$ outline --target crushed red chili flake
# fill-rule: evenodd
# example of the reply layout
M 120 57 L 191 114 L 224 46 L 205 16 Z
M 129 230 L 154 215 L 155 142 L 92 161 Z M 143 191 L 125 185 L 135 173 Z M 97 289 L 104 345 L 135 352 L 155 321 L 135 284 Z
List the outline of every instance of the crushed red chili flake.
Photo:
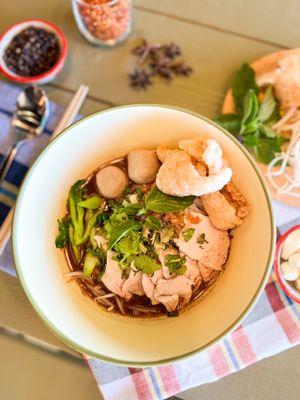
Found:
M 46 72 L 54 66 L 58 59 L 60 54 L 60 47 L 58 39 L 54 33 L 42 28 L 38 28 L 30 25 L 29 27 L 23 30 L 14 37 L 8 45 L 4 52 L 4 60 L 8 68 L 15 73 L 22 76 L 34 76 L 42 74 Z
M 127 35 L 130 28 L 131 18 L 130 14 L 131 0 L 75 0 L 79 15 L 87 31 L 95 38 L 103 42 L 115 41 Z

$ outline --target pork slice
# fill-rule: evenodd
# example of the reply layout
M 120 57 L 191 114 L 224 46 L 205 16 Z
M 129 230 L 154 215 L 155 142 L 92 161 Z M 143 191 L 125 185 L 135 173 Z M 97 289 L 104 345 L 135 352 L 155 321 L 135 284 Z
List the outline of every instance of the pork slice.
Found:
M 110 250 L 107 253 L 107 259 L 106 268 L 101 280 L 106 287 L 112 292 L 122 297 L 126 300 L 129 300 L 132 296 L 132 294 L 128 292 L 127 293 L 122 290 L 124 282 L 122 275 L 122 271 L 117 261 L 112 258 L 117 255 L 114 251 Z
M 215 270 L 208 267 L 199 262 L 198 263 L 198 267 L 202 278 L 205 284 L 210 284 L 217 279 L 219 273 Z
M 168 312 L 170 312 L 176 310 L 177 307 L 179 302 L 179 296 L 176 294 L 172 294 L 174 295 L 163 296 L 159 296 L 158 298 L 158 302 L 164 305 Z
M 226 261 L 230 244 L 228 232 L 216 229 L 211 223 L 208 217 L 204 215 L 198 210 L 196 206 L 190 206 L 185 212 L 184 221 L 185 225 L 177 240 L 175 239 L 176 244 L 181 252 L 182 252 L 192 259 L 199 261 L 206 266 L 213 269 L 221 270 L 223 265 Z M 194 233 L 191 239 L 186 242 L 184 239 L 183 234 L 189 228 L 194 228 Z
M 128 279 L 124 282 L 122 289 L 123 292 L 127 293 L 127 292 L 141 296 L 145 294 L 143 289 L 142 280 L 143 273 L 141 271 L 137 271 L 133 263 L 132 262 L 131 269 Z
M 175 277 L 167 280 L 163 279 L 159 280 L 154 291 L 154 298 L 159 301 L 160 296 L 165 296 L 178 295 L 180 300 L 180 306 L 182 307 L 190 301 L 192 293 L 192 288 L 194 283 L 183 275 L 179 275 Z
M 186 271 L 184 275 L 184 276 L 194 283 L 194 285 L 198 288 L 199 288 L 202 281 L 202 278 L 199 270 L 198 263 L 196 260 L 194 260 L 187 256 L 185 256 L 186 260 Z M 184 256 L 182 253 L 181 256 Z
M 142 274 L 142 284 L 143 290 L 146 295 L 151 301 L 153 305 L 159 304 L 159 300 L 158 302 L 154 297 L 154 292 L 157 281 L 163 278 L 162 271 L 163 270 L 156 270 L 151 277 L 147 274 Z

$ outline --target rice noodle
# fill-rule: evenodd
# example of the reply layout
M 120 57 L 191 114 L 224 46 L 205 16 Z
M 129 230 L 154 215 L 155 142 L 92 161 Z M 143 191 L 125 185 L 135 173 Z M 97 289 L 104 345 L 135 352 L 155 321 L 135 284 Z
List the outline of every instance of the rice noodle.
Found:
M 120 311 L 124 316 L 126 312 L 125 311 L 123 300 L 118 296 L 116 296 L 115 299 L 118 307 Z
M 113 306 L 113 303 L 107 299 L 102 298 L 98 296 L 94 298 L 94 301 L 103 305 L 107 307 L 109 307 Z
M 117 295 L 114 293 L 110 293 L 103 295 L 97 297 L 104 299 L 115 297 Z
M 148 308 L 143 306 L 137 305 L 130 305 L 126 307 L 133 311 L 144 313 L 156 313 L 160 311 L 154 308 Z
M 67 280 L 67 282 L 70 282 L 75 280 L 78 279 L 86 280 L 87 281 L 92 282 L 92 279 L 89 277 L 84 275 L 82 271 L 70 271 L 72 272 L 65 273 L 64 276 Z

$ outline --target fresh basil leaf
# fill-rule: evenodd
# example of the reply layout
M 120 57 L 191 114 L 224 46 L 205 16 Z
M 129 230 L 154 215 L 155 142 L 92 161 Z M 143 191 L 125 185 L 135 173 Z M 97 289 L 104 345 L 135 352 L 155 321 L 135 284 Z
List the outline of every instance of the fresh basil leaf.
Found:
M 217 117 L 213 120 L 216 122 L 231 133 L 235 135 L 237 135 L 240 131 L 241 117 L 235 114 L 222 114 Z
M 240 134 L 245 135 L 252 134 L 258 131 L 259 125 L 259 123 L 257 119 L 251 120 L 248 124 L 243 127 L 243 132 Z
M 180 255 L 168 254 L 167 256 L 166 254 L 164 261 L 165 261 L 165 265 L 168 267 L 169 271 L 171 274 L 174 273 L 178 275 L 183 275 L 186 271 L 186 258 L 184 257 L 180 257 Z
M 267 125 L 263 124 L 260 124 L 259 128 L 262 134 L 268 138 L 273 138 L 277 137 L 277 133 L 271 128 Z
M 273 114 L 276 108 L 277 104 L 273 93 L 273 89 L 271 85 L 266 89 L 266 91 L 264 97 L 259 110 L 258 117 L 261 122 L 265 122 L 269 120 Z
M 136 231 L 140 229 L 141 228 L 141 224 L 137 221 L 129 220 L 126 221 L 121 223 L 117 228 L 112 230 L 110 233 L 110 238 L 108 246 L 109 251 L 119 240 L 120 240 L 125 236 L 132 231 Z
M 194 228 L 190 228 L 188 229 L 182 234 L 185 242 L 187 242 L 193 237 L 195 230 Z
M 151 274 L 158 270 L 162 268 L 162 265 L 158 263 L 148 256 L 146 255 L 139 255 L 141 256 L 136 256 L 134 259 L 134 264 L 137 270 L 147 274 Z
M 147 195 L 145 201 L 146 209 L 159 213 L 177 212 L 183 210 L 188 207 L 194 202 L 195 196 L 178 197 L 165 194 L 159 190 L 155 185 Z
M 266 164 L 270 163 L 278 152 L 281 152 L 281 143 L 282 145 L 281 138 L 277 137 L 275 138 L 260 138 L 259 143 L 259 144 L 253 147 L 254 154 L 257 160 L 261 162 Z
M 145 220 L 145 225 L 150 229 L 155 230 L 159 230 L 163 227 L 162 226 L 160 222 L 157 218 L 152 215 L 148 215 Z
M 243 141 L 244 145 L 250 148 L 255 146 L 258 145 L 259 141 L 259 140 L 256 136 L 252 135 L 246 135 L 243 137 Z
M 59 233 L 56 238 L 55 243 L 56 247 L 59 248 L 65 248 L 69 242 L 70 241 L 69 236 L 69 231 L 70 219 L 68 218 L 64 218 L 60 220 L 58 220 L 58 227 Z
M 240 69 L 235 75 L 233 81 L 232 88 L 232 92 L 237 114 L 242 115 L 243 113 L 243 103 L 246 94 L 251 88 L 256 95 L 258 92 L 258 87 L 255 80 L 255 72 L 248 64 L 244 63 Z
M 256 95 L 252 89 L 250 89 L 247 93 L 244 99 L 243 116 L 241 123 L 241 129 L 240 133 L 242 134 L 246 132 L 246 128 L 248 127 L 248 133 L 249 131 L 249 127 L 251 123 L 256 120 L 259 108 L 259 104 L 258 99 Z
M 104 202 L 104 199 L 102 199 L 97 195 L 93 195 L 91 196 L 85 200 L 80 201 L 78 204 L 80 206 L 84 208 L 91 209 L 96 209 L 100 207 Z

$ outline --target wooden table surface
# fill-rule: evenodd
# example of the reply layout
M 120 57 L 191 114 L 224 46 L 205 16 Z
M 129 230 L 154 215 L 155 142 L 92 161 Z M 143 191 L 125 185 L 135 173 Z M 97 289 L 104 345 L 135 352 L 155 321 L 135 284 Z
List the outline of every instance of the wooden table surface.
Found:
M 52 83 L 45 87 L 50 98 L 65 106 L 80 83 L 90 85 L 90 94 L 82 110 L 85 115 L 117 105 L 129 103 L 166 103 L 191 109 L 212 118 L 219 112 L 223 96 L 230 83 L 234 71 L 245 61 L 251 61 L 265 54 L 279 49 L 299 46 L 299 19 L 300 4 L 299 0 L 272 0 L 266 1 L 220 0 L 216 1 L 202 0 L 134 0 L 134 31 L 126 42 L 113 49 L 102 49 L 89 45 L 78 31 L 72 14 L 71 1 L 63 0 L 25 0 L 11 0 L 0 6 L 1 30 L 5 29 L 15 22 L 36 17 L 54 22 L 65 32 L 69 45 L 69 53 L 66 65 L 61 75 Z M 177 78 L 170 84 L 158 79 L 147 91 L 136 91 L 128 86 L 127 74 L 132 70 L 134 59 L 129 53 L 140 37 L 145 37 L 151 42 L 176 42 L 182 47 L 184 58 L 194 69 L 194 74 L 189 78 Z M 38 318 L 24 294 L 18 280 L 1 273 L 0 278 L 0 325 L 9 327 L 64 349 L 68 347 L 51 334 Z

